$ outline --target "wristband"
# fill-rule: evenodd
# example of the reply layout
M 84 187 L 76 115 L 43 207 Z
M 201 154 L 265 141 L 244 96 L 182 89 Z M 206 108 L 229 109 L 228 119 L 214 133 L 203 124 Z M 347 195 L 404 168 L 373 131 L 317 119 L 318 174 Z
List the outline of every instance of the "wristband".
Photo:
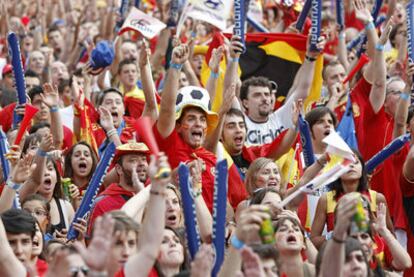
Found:
M 373 22 L 371 21 L 369 21 L 369 22 L 365 24 L 365 29 L 366 31 L 370 30 L 375 29 L 375 26 Z
M 238 250 L 242 249 L 245 245 L 245 243 L 239 240 L 236 235 L 233 235 L 231 238 L 231 244 L 233 247 L 234 248 Z
M 406 101 L 410 99 L 410 95 L 409 94 L 401 93 L 400 95 L 400 99 L 405 100 Z
M 193 198 L 198 198 L 202 193 L 202 189 L 196 189 L 196 191 L 191 194 L 193 194 Z
M 107 132 L 107 136 L 108 138 L 116 134 L 117 134 L 117 130 L 114 128 L 112 129 Z
M 313 62 L 317 60 L 317 58 L 314 58 L 307 55 L 305 55 L 305 59 L 309 61 L 309 62 Z
M 329 232 L 325 235 L 325 239 L 328 240 L 330 240 L 332 238 L 333 234 L 332 230 L 331 232 Z
M 51 113 L 58 112 L 59 110 L 58 106 L 51 106 L 53 107 L 49 107 L 51 108 L 49 109 Z
M 16 191 L 21 187 L 21 184 L 16 183 L 12 182 L 10 178 L 8 178 L 6 182 L 6 185 L 10 188 Z
M 383 51 L 384 49 L 384 45 L 380 44 L 381 43 L 377 43 L 375 47 L 376 50 L 379 51 Z
M 345 242 L 345 240 L 341 240 L 337 238 L 333 235 L 332 236 L 332 240 L 337 243 L 340 244 L 346 243 Z
M 214 73 L 212 70 L 210 73 L 210 77 L 214 79 L 217 79 L 219 77 L 219 73 Z
M 170 68 L 177 69 L 177 70 L 181 70 L 183 65 L 181 64 L 171 63 L 170 66 Z
M 161 192 L 154 190 L 151 189 L 150 192 L 150 194 L 157 196 L 167 197 L 166 196 L 168 195 L 164 192 Z
M 91 270 L 89 271 L 87 276 L 92 277 L 107 277 L 108 275 L 107 271 L 99 271 Z
M 239 58 L 233 58 L 232 61 L 234 63 L 238 63 L 239 62 Z
M 41 157 L 47 157 L 48 155 L 48 153 L 47 152 L 42 150 L 39 148 L 36 153 L 36 155 L 40 156 Z

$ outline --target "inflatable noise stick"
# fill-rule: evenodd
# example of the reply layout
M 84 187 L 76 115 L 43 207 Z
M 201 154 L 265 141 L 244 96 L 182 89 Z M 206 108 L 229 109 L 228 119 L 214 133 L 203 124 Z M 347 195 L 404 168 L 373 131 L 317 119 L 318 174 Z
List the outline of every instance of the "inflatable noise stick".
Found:
M 153 154 L 157 156 L 160 152 L 153 133 L 151 119 L 148 117 L 142 116 L 142 117 L 138 119 L 135 125 L 135 129 L 138 135 L 140 140 L 146 144 L 149 149 Z M 158 178 L 166 178 L 170 176 L 171 172 L 172 171 L 168 168 L 161 168 L 157 173 L 155 177 Z

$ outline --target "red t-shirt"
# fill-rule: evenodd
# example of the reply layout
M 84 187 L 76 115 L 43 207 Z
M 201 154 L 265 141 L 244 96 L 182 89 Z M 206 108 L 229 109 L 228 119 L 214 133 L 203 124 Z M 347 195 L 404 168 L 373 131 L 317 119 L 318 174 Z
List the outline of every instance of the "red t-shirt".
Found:
M 153 129 L 156 140 L 161 150 L 165 152 L 168 157 L 169 162 L 172 168 L 175 168 L 179 166 L 180 162 L 189 162 L 201 157 L 205 164 L 205 169 L 202 174 L 202 195 L 210 211 L 212 211 L 213 205 L 214 182 L 215 174 L 215 167 L 217 160 L 215 155 L 211 152 L 202 147 L 194 149 L 184 142 L 175 129 L 167 138 L 163 138 L 159 133 L 155 123 Z M 231 195 L 228 196 L 230 199 Z
M 159 276 L 156 270 L 154 269 L 156 268 L 152 268 L 148 276 L 149 277 L 157 277 Z M 125 272 L 124 274 L 124 269 L 123 269 L 119 271 L 113 276 L 116 277 L 126 277 Z
M 36 270 L 38 274 L 38 276 L 42 277 L 46 275 L 48 269 L 48 265 L 47 262 L 41 259 L 38 259 L 36 263 Z
M 108 188 L 99 195 L 94 205 L 89 219 L 88 228 L 88 234 L 91 234 L 92 227 L 96 218 L 104 214 L 113 210 L 117 210 L 121 208 L 125 204 L 127 200 L 134 195 L 134 193 L 126 190 L 117 184 L 111 184 Z

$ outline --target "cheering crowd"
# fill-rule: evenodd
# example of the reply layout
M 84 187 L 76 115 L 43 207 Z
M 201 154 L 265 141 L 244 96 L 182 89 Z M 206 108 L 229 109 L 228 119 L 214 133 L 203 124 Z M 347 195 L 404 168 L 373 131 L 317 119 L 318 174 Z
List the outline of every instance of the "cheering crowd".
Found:
M 247 7 L 246 38 L 235 35 L 231 28 L 237 23 L 233 11 L 224 17 L 225 30 L 210 20 L 211 14 L 197 18 L 190 15 L 190 6 L 204 5 L 208 8 L 234 6 L 231 0 L 184 1 L 170 0 L 119 1 L 115 0 L 1 0 L 0 5 L 0 136 L 1 170 L 0 181 L 0 276 L 280 276 L 292 277 L 325 276 L 414 276 L 414 149 L 414 109 L 412 105 L 414 68 L 409 41 L 411 37 L 410 5 L 396 0 L 350 0 L 321 2 L 321 32 L 315 43 L 311 37 L 315 29 L 309 14 L 298 28 L 303 1 L 251 0 Z M 372 168 L 366 162 L 381 151 L 391 151 L 391 155 Z M 336 166 L 345 171 L 322 186 L 316 186 Z M 18 83 L 16 56 L 20 56 L 24 82 L 23 91 Z M 11 52 L 10 33 L 17 35 L 21 53 Z M 220 181 L 218 164 L 227 161 L 224 181 Z M 256 62 L 266 73 L 250 74 Z M 146 34 L 157 24 L 165 26 L 151 36 Z M 133 21 L 143 23 L 147 29 L 133 29 Z M 383 149 L 391 142 L 400 143 L 399 147 Z M 341 22 L 336 11 L 340 5 L 344 16 Z M 293 54 L 290 59 L 281 59 L 285 53 Z M 182 169 L 188 169 L 188 179 L 183 174 Z

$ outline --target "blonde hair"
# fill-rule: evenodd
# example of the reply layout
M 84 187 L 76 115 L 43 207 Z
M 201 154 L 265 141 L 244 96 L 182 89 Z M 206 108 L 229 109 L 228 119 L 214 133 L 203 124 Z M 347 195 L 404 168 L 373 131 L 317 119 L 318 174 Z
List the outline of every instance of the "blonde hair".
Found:
M 257 189 L 256 185 L 257 175 L 260 170 L 266 166 L 271 163 L 274 163 L 274 161 L 270 159 L 261 157 L 253 161 L 250 165 L 246 174 L 245 183 L 246 188 L 250 196 L 251 195 L 252 195 L 255 190 Z M 278 169 L 280 172 L 279 168 Z

